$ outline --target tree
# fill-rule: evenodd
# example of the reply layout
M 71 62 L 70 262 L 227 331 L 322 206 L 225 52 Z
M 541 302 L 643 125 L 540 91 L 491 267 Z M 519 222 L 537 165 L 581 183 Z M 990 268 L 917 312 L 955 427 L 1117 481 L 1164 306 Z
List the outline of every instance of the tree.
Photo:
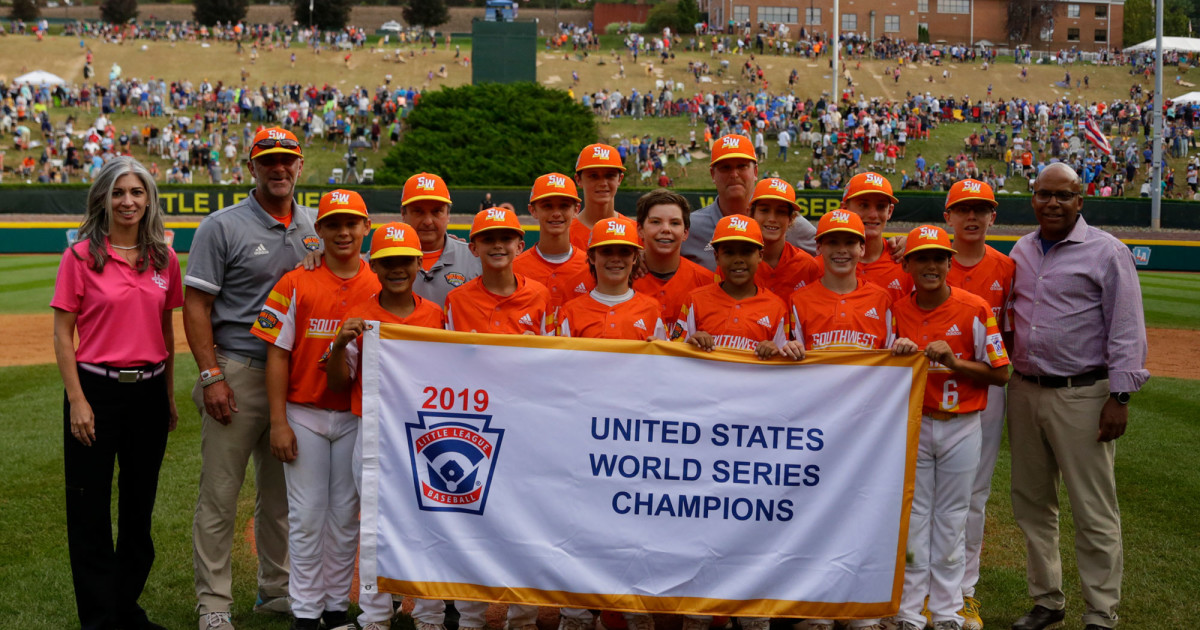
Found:
M 678 24 L 678 33 L 683 34 L 691 34 L 695 32 L 695 24 L 701 22 L 701 17 L 699 8 L 696 0 L 678 0 L 677 8 Z
M 1127 0 L 1124 10 L 1124 16 L 1123 45 L 1130 46 L 1155 37 L 1155 6 L 1152 0 Z M 1168 2 L 1164 7 L 1163 36 L 1188 36 L 1188 6 L 1184 3 Z
M 322 30 L 340 30 L 348 24 L 353 1 L 349 0 L 313 0 L 313 10 L 310 22 Z M 310 24 L 309 4 L 310 0 L 293 0 L 293 17 L 300 25 L 305 26 Z
M 114 24 L 122 24 L 137 18 L 138 12 L 138 4 L 137 0 L 102 0 L 100 7 L 101 17 L 103 21 Z
M 248 7 L 248 0 L 195 0 L 193 16 L 196 21 L 207 26 L 212 26 L 218 23 L 236 23 L 245 19 Z
M 679 0 L 673 0 L 660 3 L 650 8 L 645 25 L 644 32 L 648 34 L 660 34 L 664 28 L 670 28 L 673 33 L 679 32 Z
M 382 185 L 401 185 L 412 174 L 424 171 L 440 174 L 451 187 L 508 185 L 526 187 L 538 177 L 549 172 L 572 173 L 579 148 L 597 141 L 598 133 L 594 116 L 590 109 L 574 101 L 565 91 L 550 89 L 535 83 L 486 83 L 427 92 L 405 120 L 406 130 L 400 141 L 385 158 L 376 179 Z
M 10 18 L 14 20 L 20 20 L 28 22 L 36 21 L 40 14 L 40 9 L 35 0 L 13 0 L 10 13 Z
M 427 29 L 439 26 L 449 21 L 449 12 L 444 0 L 411 0 L 402 10 L 402 17 L 408 25 L 420 26 Z

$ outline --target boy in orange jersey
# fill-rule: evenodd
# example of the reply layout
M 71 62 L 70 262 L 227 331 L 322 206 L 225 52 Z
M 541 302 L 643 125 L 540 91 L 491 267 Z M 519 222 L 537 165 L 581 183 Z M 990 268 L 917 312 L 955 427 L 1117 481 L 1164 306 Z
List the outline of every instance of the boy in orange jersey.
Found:
M 918 630 L 927 624 L 921 605 L 925 597 L 935 630 L 960 630 L 963 620 L 961 615 L 966 523 L 980 455 L 981 432 L 979 412 L 987 406 L 987 385 L 1003 386 L 1008 380 L 1008 358 L 990 307 L 982 298 L 946 284 L 954 251 L 947 232 L 935 226 L 921 226 L 909 232 L 903 265 L 914 281 L 915 292 L 892 305 L 898 338 L 892 348 L 897 355 L 922 351 L 930 362 L 923 405 L 914 493 L 910 517 L 904 587 L 897 621 L 899 630 Z
M 443 309 L 433 301 L 421 297 L 413 291 L 422 255 L 421 244 L 415 229 L 402 222 L 384 224 L 376 229 L 371 242 L 369 265 L 380 283 L 380 292 L 361 303 L 351 307 L 328 351 L 328 355 L 323 358 L 329 390 L 340 392 L 350 389 L 351 413 L 358 418 L 362 417 L 361 336 L 367 329 L 367 320 L 442 329 L 446 326 Z M 391 595 L 374 592 L 359 591 L 359 604 L 362 611 L 358 621 L 363 630 L 387 630 L 393 612 Z M 362 433 L 358 432 L 352 458 L 356 488 L 361 492 L 362 456 Z M 418 619 L 417 625 L 437 627 L 441 622 L 429 624 Z
M 547 322 L 552 318 L 550 292 L 540 283 L 515 273 L 513 263 L 524 247 L 524 230 L 514 212 L 500 207 L 494 207 L 478 212 L 472 223 L 469 246 L 472 253 L 482 261 L 482 276 L 450 292 L 446 299 L 447 330 L 505 334 L 548 334 Z
M 562 174 L 551 173 L 539 177 L 535 182 L 530 196 L 529 213 L 540 222 L 539 240 L 535 245 L 518 256 L 513 266 L 515 273 L 537 281 L 547 287 L 551 296 L 551 312 L 556 315 L 563 304 L 588 292 L 595 285 L 588 271 L 587 249 L 573 246 L 570 239 L 570 230 L 578 211 L 580 202 L 574 181 Z
M 891 299 L 885 290 L 857 274 L 857 266 L 865 250 L 865 229 L 859 216 L 841 209 L 824 214 L 819 221 L 816 236 L 818 252 L 824 264 L 824 272 L 819 281 L 809 284 L 794 292 L 790 297 L 791 327 L 792 339 L 780 350 L 783 355 L 797 360 L 805 358 L 806 351 L 887 349 L 893 342 Z M 797 624 L 797 630 L 833 630 L 835 621 L 828 619 L 810 619 Z M 850 620 L 849 628 L 879 630 L 884 628 L 879 619 Z
M 911 293 L 913 285 L 911 278 L 894 258 L 891 251 L 892 245 L 883 237 L 888 221 L 893 213 L 897 199 L 893 194 L 890 182 L 880 174 L 868 172 L 856 175 L 848 182 L 840 208 L 857 214 L 862 219 L 866 233 L 865 252 L 859 266 L 859 272 L 872 282 L 886 289 L 895 302 Z
M 1013 260 L 986 244 L 987 230 L 994 222 L 997 203 L 991 187 L 985 182 L 969 179 L 954 183 L 947 197 L 944 217 L 954 236 L 953 245 L 957 252 L 952 259 L 947 281 L 950 286 L 963 289 L 982 298 L 989 304 L 993 316 L 1003 329 L 1003 308 L 1011 292 L 1015 268 Z M 983 539 L 986 506 L 991 488 L 991 481 L 1002 437 L 1006 403 L 1004 387 L 989 386 L 987 406 L 981 413 L 982 440 L 980 461 L 974 484 L 966 529 L 966 564 L 962 586 L 964 630 L 982 630 L 979 601 L 975 598 L 975 587 L 979 578 L 980 555 Z
M 666 339 L 665 328 L 660 316 L 660 307 L 654 299 L 643 294 L 635 293 L 632 287 L 631 275 L 638 262 L 638 255 L 642 247 L 638 242 L 637 223 L 625 217 L 619 216 L 598 221 L 593 228 L 591 240 L 587 255 L 589 270 L 596 283 L 596 288 L 586 295 L 565 305 L 561 311 L 557 331 L 559 336 L 643 340 L 653 338 Z
M 638 292 L 653 298 L 660 304 L 660 317 L 669 331 L 672 327 L 691 291 L 714 282 L 714 274 L 707 269 L 681 256 L 681 246 L 687 238 L 690 226 L 690 206 L 685 197 L 666 189 L 657 189 L 641 196 L 637 202 L 637 223 L 641 239 L 644 245 L 643 257 L 646 273 L 633 281 L 633 288 Z
M 358 425 L 351 411 L 349 394 L 330 391 L 318 363 L 350 306 L 362 302 L 379 290 L 379 283 L 360 256 L 362 241 L 371 228 L 366 207 L 358 192 L 334 189 L 320 198 L 316 227 L 325 247 L 321 265 L 313 270 L 297 269 L 285 274 L 273 288 L 251 332 L 269 344 L 265 377 L 269 402 L 271 451 L 283 463 L 287 490 L 291 576 L 289 590 L 294 617 L 293 630 L 316 630 L 323 621 L 327 629 L 346 626 L 358 535 L 358 498 L 352 473 L 352 456 Z
M 693 290 L 672 331 L 672 339 L 684 338 L 687 342 L 705 351 L 711 351 L 718 347 L 753 350 L 759 358 L 766 359 L 776 355 L 786 343 L 786 308 L 782 300 L 765 288 L 755 284 L 755 274 L 762 257 L 763 241 L 760 227 L 753 219 L 740 215 L 731 215 L 721 219 L 716 225 L 712 242 L 717 265 L 724 279 L 719 283 Z
M 575 171 L 575 181 L 583 192 L 583 208 L 571 224 L 570 235 L 571 244 L 582 251 L 586 251 L 592 228 L 599 220 L 616 216 L 615 200 L 626 170 L 617 149 L 609 145 L 597 143 L 585 146 L 578 156 Z
M 757 221 L 761 227 L 764 241 L 763 259 L 757 270 L 756 284 L 770 290 L 786 302 L 794 291 L 812 282 L 821 276 L 821 270 L 812 255 L 787 242 L 786 236 L 800 209 L 792 186 L 780 178 L 767 178 L 757 183 L 750 204 L 749 216 Z

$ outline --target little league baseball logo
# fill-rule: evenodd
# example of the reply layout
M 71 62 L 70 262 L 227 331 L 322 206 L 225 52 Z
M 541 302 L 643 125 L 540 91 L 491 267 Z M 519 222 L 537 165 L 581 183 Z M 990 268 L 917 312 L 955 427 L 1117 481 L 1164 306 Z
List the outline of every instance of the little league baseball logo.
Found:
M 504 431 L 490 426 L 492 416 L 488 415 L 418 411 L 418 422 L 405 424 L 418 506 L 421 510 L 459 512 L 482 515 L 484 510 Z

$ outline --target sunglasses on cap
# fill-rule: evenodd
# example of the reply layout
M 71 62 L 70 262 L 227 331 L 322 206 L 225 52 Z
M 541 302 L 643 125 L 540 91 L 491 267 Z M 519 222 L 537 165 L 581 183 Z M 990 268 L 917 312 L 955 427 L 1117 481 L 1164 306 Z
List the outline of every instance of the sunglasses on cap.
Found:
M 300 143 L 296 140 L 285 138 L 281 139 L 265 138 L 254 143 L 253 148 L 261 150 L 272 149 L 277 147 L 290 150 L 300 150 Z

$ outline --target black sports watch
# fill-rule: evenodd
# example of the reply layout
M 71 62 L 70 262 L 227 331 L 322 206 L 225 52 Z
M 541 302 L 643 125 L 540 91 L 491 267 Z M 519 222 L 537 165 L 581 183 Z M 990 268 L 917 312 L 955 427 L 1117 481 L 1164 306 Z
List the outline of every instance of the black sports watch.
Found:
M 1128 392 L 1113 392 L 1109 394 L 1113 399 L 1121 405 L 1128 405 L 1131 399 L 1131 394 Z

